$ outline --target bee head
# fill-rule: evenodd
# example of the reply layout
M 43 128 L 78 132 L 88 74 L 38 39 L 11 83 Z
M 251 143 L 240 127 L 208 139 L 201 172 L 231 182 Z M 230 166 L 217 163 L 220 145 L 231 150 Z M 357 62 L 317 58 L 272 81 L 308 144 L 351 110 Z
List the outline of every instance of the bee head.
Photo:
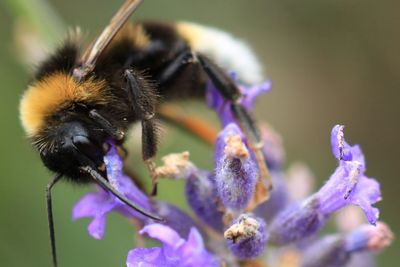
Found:
M 98 131 L 95 125 L 89 123 L 82 118 L 79 119 L 61 123 L 57 126 L 55 126 L 42 137 L 46 139 L 36 143 L 38 149 L 42 160 L 46 167 L 55 172 L 61 173 L 75 181 L 88 182 L 92 180 L 80 171 L 80 167 L 89 166 L 103 172 L 102 174 L 106 177 L 103 158 L 107 148 L 106 141 L 107 137 L 102 131 Z

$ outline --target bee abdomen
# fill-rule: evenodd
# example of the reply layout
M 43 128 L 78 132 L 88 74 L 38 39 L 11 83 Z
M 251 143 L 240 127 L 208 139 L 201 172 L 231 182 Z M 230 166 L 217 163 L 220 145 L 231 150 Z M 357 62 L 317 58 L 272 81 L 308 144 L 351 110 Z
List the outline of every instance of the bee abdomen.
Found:
M 194 51 L 202 53 L 210 58 L 225 70 L 230 71 L 235 71 L 241 81 L 248 84 L 253 84 L 261 82 L 263 80 L 262 69 L 261 65 L 248 45 L 243 41 L 221 30 L 215 28 L 203 26 L 198 24 L 186 22 L 178 22 L 176 25 L 176 29 L 178 33 L 189 45 Z

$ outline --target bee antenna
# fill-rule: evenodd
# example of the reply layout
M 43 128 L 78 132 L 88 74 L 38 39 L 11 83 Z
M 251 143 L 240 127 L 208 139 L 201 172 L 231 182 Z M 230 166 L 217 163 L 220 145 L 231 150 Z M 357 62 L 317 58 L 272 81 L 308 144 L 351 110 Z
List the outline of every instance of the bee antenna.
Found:
M 46 189 L 47 210 L 48 218 L 48 224 L 50 237 L 51 249 L 53 264 L 54 267 L 57 267 L 57 257 L 56 250 L 55 235 L 54 224 L 52 206 L 51 188 L 61 179 L 62 175 L 63 174 L 56 174 L 52 180 L 47 184 Z
M 111 193 L 127 205 L 143 215 L 157 221 L 163 221 L 165 220 L 156 215 L 151 213 L 136 205 L 110 185 L 106 179 L 98 172 L 96 170 L 89 166 L 83 166 L 85 167 L 80 167 L 82 171 L 83 171 L 89 174 L 102 188 Z

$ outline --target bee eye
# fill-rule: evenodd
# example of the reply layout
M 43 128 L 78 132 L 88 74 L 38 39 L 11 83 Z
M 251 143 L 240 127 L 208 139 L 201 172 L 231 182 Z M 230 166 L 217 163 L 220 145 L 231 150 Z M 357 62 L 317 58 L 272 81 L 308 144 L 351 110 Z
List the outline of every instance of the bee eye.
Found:
M 75 136 L 73 136 L 72 139 L 72 143 L 73 141 L 74 145 L 78 146 L 90 144 L 90 140 L 85 136 L 79 135 Z

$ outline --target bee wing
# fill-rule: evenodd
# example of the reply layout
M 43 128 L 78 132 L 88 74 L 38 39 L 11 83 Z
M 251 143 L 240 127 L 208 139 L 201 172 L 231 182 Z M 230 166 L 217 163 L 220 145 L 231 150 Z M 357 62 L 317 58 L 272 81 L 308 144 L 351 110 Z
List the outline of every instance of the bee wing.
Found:
M 82 56 L 80 61 L 80 65 L 74 69 L 73 74 L 74 78 L 79 81 L 83 78 L 90 72 L 94 69 L 96 62 L 98 58 L 105 49 L 110 43 L 114 37 L 126 22 L 133 13 L 139 6 L 144 0 L 126 0 L 124 4 L 120 8 L 111 20 L 109 24 L 102 32 L 99 36 L 87 49 Z

